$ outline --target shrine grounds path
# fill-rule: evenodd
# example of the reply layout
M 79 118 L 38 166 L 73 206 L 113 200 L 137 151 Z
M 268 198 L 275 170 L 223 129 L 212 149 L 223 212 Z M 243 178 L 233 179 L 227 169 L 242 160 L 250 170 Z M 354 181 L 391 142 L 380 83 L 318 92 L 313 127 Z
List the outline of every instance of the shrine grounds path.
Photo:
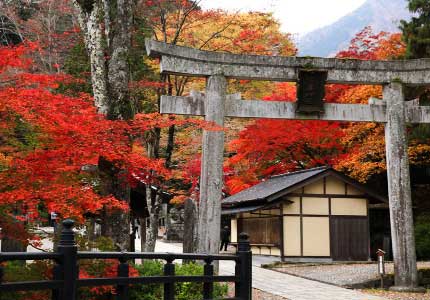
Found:
M 385 300 L 383 298 L 366 294 L 356 291 L 335 286 L 286 274 L 266 269 L 260 267 L 262 263 L 268 263 L 267 258 L 259 256 L 253 256 L 253 281 L 252 286 L 256 289 L 291 300 Z M 156 248 L 156 252 L 167 252 L 178 253 L 182 252 L 182 244 L 176 243 L 166 243 L 157 239 Z M 234 262 L 220 262 L 220 274 L 234 274 Z

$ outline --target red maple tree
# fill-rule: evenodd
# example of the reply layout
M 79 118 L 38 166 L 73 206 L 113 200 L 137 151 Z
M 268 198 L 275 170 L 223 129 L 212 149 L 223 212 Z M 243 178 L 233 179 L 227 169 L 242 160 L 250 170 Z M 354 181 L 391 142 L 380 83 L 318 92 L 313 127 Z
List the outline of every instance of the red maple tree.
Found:
M 13 47 L 0 47 L 0 131 L 1 144 L 0 149 L 0 226 L 4 228 L 14 220 L 22 227 L 24 221 L 40 218 L 40 210 L 58 212 L 63 218 L 71 217 L 81 222 L 85 213 L 95 213 L 102 208 L 127 209 L 127 204 L 110 195 L 102 196 L 97 193 L 98 179 L 92 170 L 101 156 L 113 162 L 117 168 L 124 170 L 123 175 L 132 183 L 138 178 L 151 178 L 152 182 L 169 178 L 171 172 L 164 168 L 164 161 L 157 159 L 148 159 L 139 145 L 144 144 L 142 132 L 155 127 L 164 128 L 173 124 L 178 125 L 193 123 L 199 126 L 203 126 L 201 121 L 191 121 L 174 120 L 155 114 L 139 114 L 133 121 L 109 120 L 97 113 L 91 97 L 87 94 L 59 93 L 57 87 L 77 80 L 64 74 L 35 74 L 30 72 L 31 62 L 30 54 L 37 49 L 37 44 L 28 43 Z M 19 240 L 27 240 L 28 236 L 16 230 L 4 230 L 3 233 Z

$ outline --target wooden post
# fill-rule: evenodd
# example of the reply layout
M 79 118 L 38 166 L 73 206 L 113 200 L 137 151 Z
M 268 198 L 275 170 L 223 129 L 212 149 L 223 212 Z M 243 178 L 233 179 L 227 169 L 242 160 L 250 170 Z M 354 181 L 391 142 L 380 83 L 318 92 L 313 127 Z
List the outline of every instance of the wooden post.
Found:
M 167 282 L 165 283 L 164 284 L 164 300 L 174 300 L 175 296 L 175 286 L 174 282 Z M 172 258 L 168 258 L 167 260 L 166 258 L 166 263 L 164 266 L 164 276 L 174 277 L 175 273 L 175 265 L 173 264 L 173 260 Z
M 384 87 L 383 96 L 387 104 L 387 122 L 385 128 L 386 156 L 391 229 L 395 274 L 395 286 L 391 289 L 399 291 L 418 291 L 418 278 L 416 260 L 413 218 L 411 195 L 409 166 L 407 148 L 405 103 L 403 85 L 398 82 L 393 82 Z
M 203 299 L 205 300 L 209 300 L 213 298 L 214 284 L 213 282 L 205 282 L 203 285 Z M 214 266 L 212 263 L 212 259 L 207 259 L 205 260 L 204 271 L 204 275 L 207 276 L 213 276 L 214 274 Z
M 242 300 L 252 300 L 252 254 L 250 246 L 249 237 L 247 233 L 242 232 L 239 236 L 238 245 L 236 255 L 238 255 L 239 259 L 236 263 L 235 272 L 235 276 L 240 277 L 240 281 L 235 283 L 235 297 Z
M 124 257 L 120 258 L 120 262 L 117 269 L 117 273 L 118 277 L 129 277 L 129 264 L 128 264 L 126 256 L 122 256 Z M 129 291 L 128 284 L 121 284 L 117 285 L 117 291 L 116 300 L 128 300 L 129 298 Z
M 62 227 L 61 238 L 58 245 L 58 253 L 62 254 L 62 262 L 61 266 L 62 280 L 64 281 L 63 286 L 61 290 L 61 300 L 76 300 L 77 292 L 77 286 L 76 282 L 78 278 L 77 251 L 77 246 L 75 242 L 74 233 L 73 231 L 74 221 L 69 219 L 67 219 L 62 222 Z
M 210 131 L 204 130 L 203 135 L 202 164 L 201 168 L 200 189 L 199 217 L 198 226 L 198 252 L 212 254 L 219 252 L 221 216 L 221 205 L 223 178 L 224 132 L 220 130 L 216 131 Z M 206 90 L 205 117 L 205 121 L 215 122 L 217 125 L 224 126 L 225 103 L 227 82 L 225 77 L 221 75 L 213 75 L 208 78 Z

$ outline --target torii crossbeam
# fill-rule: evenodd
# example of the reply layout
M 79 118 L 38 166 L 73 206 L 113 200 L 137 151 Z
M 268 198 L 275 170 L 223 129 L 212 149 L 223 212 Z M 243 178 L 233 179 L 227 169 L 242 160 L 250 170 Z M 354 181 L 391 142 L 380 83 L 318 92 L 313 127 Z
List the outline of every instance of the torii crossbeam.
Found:
M 409 165 L 407 152 L 406 123 L 430 123 L 430 107 L 419 106 L 414 102 L 407 104 L 404 95 L 404 87 L 430 85 L 430 59 L 391 61 L 367 61 L 344 59 L 242 55 L 204 51 L 147 40 L 146 44 L 148 55 L 160 58 L 161 73 L 208 78 L 205 97 L 182 97 L 162 96 L 160 109 L 161 113 L 205 116 L 205 120 L 214 122 L 223 127 L 225 117 L 297 119 L 314 119 L 338 121 L 374 122 L 385 123 L 386 152 L 391 228 L 395 269 L 395 290 L 419 291 L 418 282 L 412 210 Z M 383 98 L 385 105 L 333 104 L 323 104 L 323 114 L 308 114 L 304 115 L 296 113 L 296 103 L 239 100 L 238 98 L 226 96 L 227 78 L 297 82 L 299 71 L 312 70 L 326 73 L 326 83 L 379 85 L 383 85 Z M 200 201 L 198 235 L 199 243 L 198 250 L 207 253 L 217 253 L 219 244 L 221 209 L 222 170 L 224 146 L 224 133 L 220 131 L 204 131 L 200 189 Z

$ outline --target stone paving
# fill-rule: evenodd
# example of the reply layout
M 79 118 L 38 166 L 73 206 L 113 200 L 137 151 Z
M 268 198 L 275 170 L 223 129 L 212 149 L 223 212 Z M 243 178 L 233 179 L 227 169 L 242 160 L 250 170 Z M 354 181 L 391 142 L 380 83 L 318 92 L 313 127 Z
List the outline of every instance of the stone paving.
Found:
M 268 258 L 256 256 L 253 260 L 253 287 L 268 293 L 280 296 L 290 300 L 383 300 L 384 298 L 365 294 L 360 292 L 318 282 L 270 270 L 261 268 L 260 266 L 262 262 L 267 263 Z M 181 252 L 183 245 L 176 243 L 165 243 L 161 241 L 157 241 L 156 252 Z M 234 271 L 234 262 L 220 262 L 220 274 L 232 274 Z

